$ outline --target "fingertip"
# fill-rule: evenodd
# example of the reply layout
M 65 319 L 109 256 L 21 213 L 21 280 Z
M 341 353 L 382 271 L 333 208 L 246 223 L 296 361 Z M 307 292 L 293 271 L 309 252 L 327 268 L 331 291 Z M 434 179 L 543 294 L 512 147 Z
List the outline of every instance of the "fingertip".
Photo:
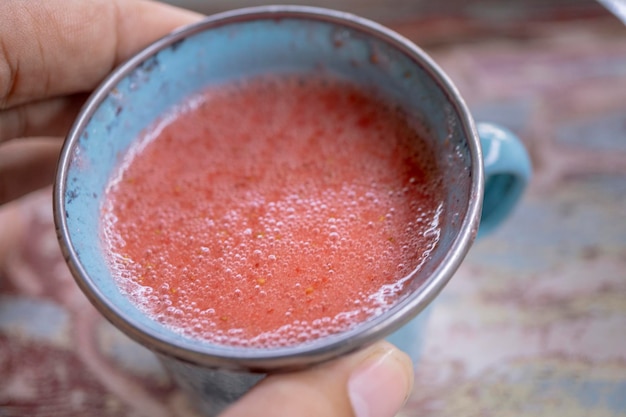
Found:
M 387 342 L 383 342 L 361 363 L 357 366 L 348 379 L 348 393 L 353 410 L 356 417 L 393 417 L 404 405 L 409 397 L 413 387 L 414 380 L 413 365 L 408 355 Z
M 263 410 L 263 416 L 282 417 L 295 415 L 305 417 L 323 416 L 328 417 L 393 417 L 403 406 L 408 398 L 413 386 L 413 366 L 408 356 L 387 342 L 379 342 L 362 350 L 321 365 L 297 372 L 272 375 L 262 381 L 240 400 L 224 412 L 223 417 L 241 417 L 258 414 L 258 410 Z

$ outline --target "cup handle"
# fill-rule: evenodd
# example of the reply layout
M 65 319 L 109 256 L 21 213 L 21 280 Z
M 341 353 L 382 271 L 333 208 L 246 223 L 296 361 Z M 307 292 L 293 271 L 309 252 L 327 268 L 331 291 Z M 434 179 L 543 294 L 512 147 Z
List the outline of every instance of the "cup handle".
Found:
M 485 185 L 481 220 L 478 237 L 485 236 L 494 230 L 511 212 L 521 197 L 531 177 L 532 168 L 528 152 L 519 138 L 509 130 L 490 123 L 477 123 L 477 129 L 482 146 L 485 177 Z

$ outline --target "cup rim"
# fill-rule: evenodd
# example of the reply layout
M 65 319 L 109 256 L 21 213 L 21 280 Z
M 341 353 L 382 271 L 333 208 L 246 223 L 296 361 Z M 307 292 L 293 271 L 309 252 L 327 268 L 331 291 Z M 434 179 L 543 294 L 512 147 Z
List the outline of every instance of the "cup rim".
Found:
M 478 231 L 484 186 L 484 176 L 479 137 L 472 117 L 465 102 L 453 83 L 435 62 L 420 48 L 403 36 L 373 21 L 350 13 L 324 8 L 294 5 L 269 5 L 237 9 L 209 16 L 198 22 L 178 29 L 154 42 L 119 66 L 96 88 L 84 105 L 69 132 L 61 152 L 53 195 L 53 209 L 57 235 L 63 255 L 78 286 L 104 317 L 131 338 L 155 352 L 187 362 L 203 366 L 245 371 L 260 372 L 294 370 L 329 360 L 357 350 L 387 336 L 405 324 L 427 307 L 445 286 L 464 259 Z M 360 31 L 386 43 L 415 60 L 441 89 L 460 118 L 461 128 L 468 140 L 468 148 L 471 159 L 471 184 L 468 208 L 447 254 L 420 288 L 381 315 L 356 326 L 357 332 L 351 330 L 320 339 L 327 342 L 310 343 L 271 349 L 235 348 L 210 344 L 199 346 L 179 336 L 176 340 L 151 329 L 145 329 L 125 314 L 99 290 L 81 263 L 72 242 L 65 214 L 67 176 L 73 150 L 98 107 L 116 85 L 143 62 L 167 47 L 195 34 L 232 23 L 265 19 L 278 19 L 282 18 L 301 18 L 329 23 Z

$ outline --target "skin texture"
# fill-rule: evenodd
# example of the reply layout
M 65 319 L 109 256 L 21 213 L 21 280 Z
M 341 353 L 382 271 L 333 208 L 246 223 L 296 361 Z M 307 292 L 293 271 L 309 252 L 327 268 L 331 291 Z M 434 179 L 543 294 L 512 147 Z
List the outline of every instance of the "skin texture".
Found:
M 176 28 L 201 19 L 199 15 L 156 2 L 125 0 L 51 0 L 41 1 L 1 0 L 0 5 L 0 204 L 6 203 L 51 183 L 55 174 L 58 155 L 65 135 L 88 93 L 97 86 L 110 71 L 134 53 Z M 257 416 L 260 409 L 264 416 L 391 417 L 401 408 L 410 393 L 413 381 L 412 365 L 406 355 L 387 343 L 380 342 L 357 353 L 306 371 L 269 377 L 223 414 L 224 417 Z

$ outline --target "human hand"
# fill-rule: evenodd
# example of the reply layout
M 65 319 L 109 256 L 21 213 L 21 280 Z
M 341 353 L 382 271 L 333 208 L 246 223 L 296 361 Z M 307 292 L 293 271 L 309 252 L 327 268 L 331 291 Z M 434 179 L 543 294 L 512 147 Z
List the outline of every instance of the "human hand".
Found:
M 200 15 L 161 4 L 144 1 L 73 0 L 31 1 L 1 0 L 0 5 L 0 205 L 52 182 L 62 141 L 86 96 L 114 67 L 145 46 L 179 26 L 198 20 Z
M 50 183 L 54 176 L 58 155 L 64 137 L 86 96 L 114 67 L 148 44 L 179 26 L 197 21 L 200 15 L 154 2 L 129 0 L 52 0 L 42 1 L 0 0 L 0 205 Z M 360 352 L 305 371 L 268 377 L 224 413 L 223 417 L 257 416 L 262 411 L 263 416 L 391 417 L 401 408 L 411 389 L 413 381 L 412 366 L 407 356 L 385 342 L 380 342 Z
M 310 417 L 393 417 L 402 408 L 412 389 L 413 383 L 413 367 L 408 356 L 387 342 L 379 342 L 374 345 L 354 354 L 309 370 L 295 373 L 270 376 L 257 385 L 237 403 L 223 413 L 220 417 L 244 417 L 260 415 L 268 417 L 285 417 L 289 416 Z

